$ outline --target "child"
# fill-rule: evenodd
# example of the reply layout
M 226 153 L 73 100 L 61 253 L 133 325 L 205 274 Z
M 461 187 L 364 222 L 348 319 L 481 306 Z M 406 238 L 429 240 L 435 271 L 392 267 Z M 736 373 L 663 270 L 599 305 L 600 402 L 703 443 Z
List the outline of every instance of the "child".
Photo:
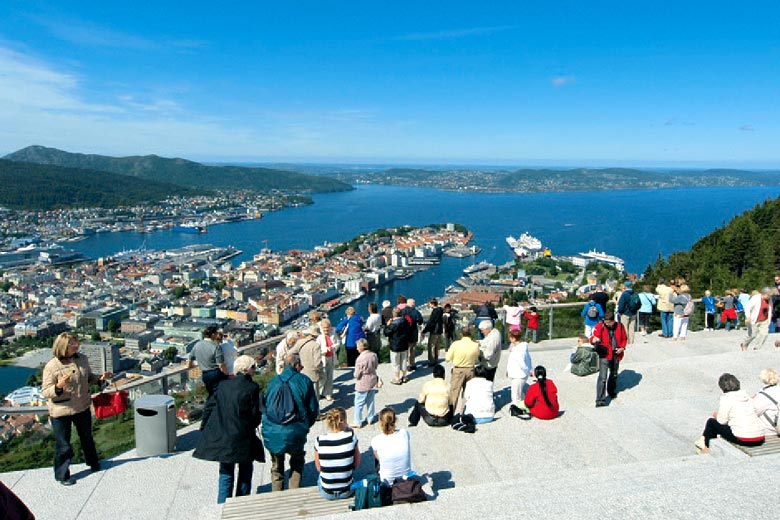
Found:
M 521 334 L 520 330 L 510 330 L 509 334 L 510 346 L 506 372 L 506 377 L 511 380 L 511 395 L 512 403 L 522 407 L 526 392 L 527 386 L 527 381 L 532 369 L 532 364 L 528 348 L 528 343 L 521 341 Z
M 538 322 L 539 316 L 537 312 L 537 308 L 535 306 L 531 306 L 523 313 L 523 317 L 526 321 L 525 341 L 527 341 L 531 335 L 532 337 L 532 341 L 537 344 L 538 340 Z

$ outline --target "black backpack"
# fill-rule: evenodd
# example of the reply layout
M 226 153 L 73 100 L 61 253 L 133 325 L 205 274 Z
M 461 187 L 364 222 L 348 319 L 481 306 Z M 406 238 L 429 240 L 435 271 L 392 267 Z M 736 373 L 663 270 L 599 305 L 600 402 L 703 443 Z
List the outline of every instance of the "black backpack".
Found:
M 639 295 L 636 291 L 632 291 L 627 303 L 627 307 L 629 311 L 634 313 L 638 312 L 642 305 L 641 299 Z
M 264 400 L 265 404 L 265 415 L 268 420 L 276 424 L 284 425 L 288 425 L 299 420 L 299 416 L 294 395 L 287 379 L 283 379 L 280 374 L 280 383 L 273 393 L 266 393 Z

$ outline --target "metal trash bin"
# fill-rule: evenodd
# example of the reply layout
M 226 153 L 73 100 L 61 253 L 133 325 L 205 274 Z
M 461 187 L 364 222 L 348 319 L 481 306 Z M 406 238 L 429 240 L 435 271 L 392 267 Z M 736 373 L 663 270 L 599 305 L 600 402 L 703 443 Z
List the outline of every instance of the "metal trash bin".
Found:
M 140 456 L 151 456 L 174 452 L 176 443 L 176 410 L 173 398 L 163 395 L 144 395 L 135 400 L 134 409 L 136 454 Z

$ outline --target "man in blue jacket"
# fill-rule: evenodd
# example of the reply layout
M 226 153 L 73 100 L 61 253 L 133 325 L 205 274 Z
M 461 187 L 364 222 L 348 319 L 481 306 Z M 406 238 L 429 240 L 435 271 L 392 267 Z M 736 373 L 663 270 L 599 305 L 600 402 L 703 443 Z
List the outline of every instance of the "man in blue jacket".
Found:
M 284 490 L 285 470 L 285 454 L 290 454 L 290 470 L 288 488 L 299 488 L 305 460 L 304 448 L 310 428 L 317 420 L 319 413 L 319 401 L 312 382 L 308 377 L 300 373 L 303 367 L 300 358 L 296 353 L 285 357 L 285 367 L 281 374 L 271 380 L 263 397 L 263 402 L 266 412 L 263 416 L 262 429 L 263 442 L 272 459 L 271 479 L 272 483 L 272 491 L 280 491 Z M 295 418 L 286 424 L 275 423 L 270 419 L 268 409 L 269 403 L 279 401 L 273 397 L 281 390 L 283 383 L 289 386 L 295 405 Z

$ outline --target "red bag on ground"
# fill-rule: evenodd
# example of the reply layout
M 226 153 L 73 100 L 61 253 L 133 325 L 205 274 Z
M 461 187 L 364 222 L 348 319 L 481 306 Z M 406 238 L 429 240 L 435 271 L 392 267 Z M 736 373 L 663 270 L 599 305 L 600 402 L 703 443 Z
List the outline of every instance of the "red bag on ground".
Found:
M 92 397 L 92 401 L 95 415 L 97 419 L 102 419 L 109 418 L 124 413 L 127 409 L 128 399 L 129 395 L 127 391 L 115 389 L 117 391 L 105 393 L 102 392 Z

